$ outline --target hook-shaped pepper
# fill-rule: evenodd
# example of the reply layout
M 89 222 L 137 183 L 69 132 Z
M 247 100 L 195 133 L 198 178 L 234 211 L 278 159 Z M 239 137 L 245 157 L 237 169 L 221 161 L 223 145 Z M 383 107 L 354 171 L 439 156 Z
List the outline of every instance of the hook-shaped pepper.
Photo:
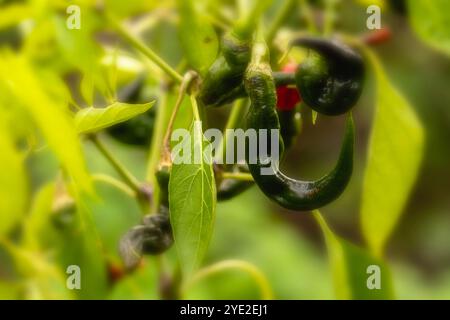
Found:
M 299 46 L 313 50 L 317 54 L 309 54 L 307 58 L 298 67 L 295 74 L 296 84 L 306 104 L 314 110 L 322 114 L 329 115 L 337 115 L 344 114 L 355 105 L 361 94 L 363 86 L 365 69 L 363 61 L 360 55 L 344 44 L 334 41 L 319 38 L 305 37 L 291 41 L 291 46 Z
M 353 163 L 354 128 L 351 115 L 346 121 L 346 130 L 337 165 L 332 171 L 318 180 L 310 181 L 303 181 L 292 179 L 281 172 L 278 166 L 272 167 L 273 174 L 261 175 L 261 168 L 265 166 L 257 154 L 256 161 L 252 161 L 247 150 L 247 161 L 249 170 L 258 186 L 266 196 L 285 208 L 293 210 L 312 210 L 323 206 L 338 198 L 345 189 L 352 175 Z M 254 55 L 245 75 L 245 86 L 251 102 L 251 106 L 247 118 L 247 127 L 258 131 L 262 129 L 281 129 L 276 109 L 276 90 L 270 67 L 267 62 L 267 57 L 261 58 L 261 49 L 258 54 L 254 49 Z M 266 141 L 258 140 L 258 148 L 263 144 L 270 145 L 269 137 Z M 283 150 L 283 143 L 280 135 L 279 155 Z

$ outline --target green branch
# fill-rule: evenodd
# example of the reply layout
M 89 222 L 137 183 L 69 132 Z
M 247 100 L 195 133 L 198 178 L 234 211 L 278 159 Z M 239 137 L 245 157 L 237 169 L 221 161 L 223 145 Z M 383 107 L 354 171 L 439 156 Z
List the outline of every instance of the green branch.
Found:
M 115 30 L 120 35 L 133 47 L 142 53 L 163 70 L 171 79 L 177 83 L 182 83 L 183 77 L 170 66 L 160 57 L 153 51 L 144 44 L 141 40 L 129 33 L 112 15 L 108 14 L 107 19 Z

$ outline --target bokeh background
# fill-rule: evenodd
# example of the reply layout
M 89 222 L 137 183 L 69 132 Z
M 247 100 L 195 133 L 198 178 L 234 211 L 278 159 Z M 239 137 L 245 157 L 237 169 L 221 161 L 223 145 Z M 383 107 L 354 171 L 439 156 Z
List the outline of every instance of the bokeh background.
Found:
M 410 102 L 426 130 L 426 148 L 420 172 L 402 217 L 387 247 L 386 258 L 391 269 L 396 296 L 405 299 L 450 299 L 450 168 L 450 89 L 450 58 L 421 41 L 413 29 L 402 1 L 376 1 L 382 8 L 382 26 L 391 29 L 391 38 L 373 47 L 379 56 L 392 82 Z M 252 263 L 265 273 L 277 299 L 335 299 L 327 252 L 322 233 L 313 216 L 307 213 L 296 214 L 282 209 L 267 200 L 255 186 L 235 199 L 218 204 L 215 231 L 204 265 L 226 259 L 241 259 Z M 83 48 L 71 48 L 58 42 L 58 23 L 50 24 L 34 21 L 45 30 L 34 33 L 33 16 L 18 9 L 14 18 L 6 8 L 15 5 L 47 6 L 46 1 L 0 1 L 0 44 L 3 51 L 8 46 L 15 55 L 25 51 L 34 52 L 45 70 L 59 70 L 68 88 L 74 92 L 80 81 L 80 72 L 75 70 Z M 321 211 L 336 234 L 360 246 L 365 246 L 360 227 L 361 190 L 374 105 L 374 79 L 368 75 L 363 95 L 354 112 L 357 134 L 357 146 L 355 170 L 352 181 L 344 195 Z M 177 9 L 174 1 L 118 1 L 97 2 L 98 7 L 107 6 L 123 18 L 138 17 L 133 30 L 138 31 L 146 44 L 173 66 L 179 65 L 183 55 L 177 30 Z M 120 270 L 121 263 L 117 250 L 118 241 L 126 230 L 140 221 L 140 210 L 135 201 L 111 186 L 96 182 L 97 199 L 90 204 L 93 218 L 104 249 L 105 279 L 115 277 L 111 265 Z M 342 131 L 342 120 L 320 116 L 313 127 L 306 111 L 303 130 L 295 146 L 288 154 L 284 166 L 289 172 L 298 177 L 313 178 L 328 170 L 335 160 Z M 4 246 L 0 246 L 0 298 L 67 298 L 59 285 L 46 283 L 47 272 L 31 271 L 23 272 Z M 115 281 L 107 280 L 81 298 L 158 299 L 158 260 L 146 257 L 138 270 Z M 186 293 L 186 298 L 259 298 L 258 288 L 247 274 L 231 270 L 216 275 L 196 285 Z M 30 203 L 48 182 L 58 176 L 58 161 L 50 149 L 42 147 L 27 155 L 25 161 L 29 182 Z M 61 244 L 65 241 L 77 241 L 77 233 L 64 227 L 50 236 L 44 231 L 45 250 L 39 252 L 39 258 L 24 261 L 46 261 L 48 266 L 63 269 L 64 262 L 76 262 L 77 251 Z M 366 7 L 372 2 L 341 0 L 338 5 L 335 30 L 356 36 L 366 33 Z M 123 144 L 103 133 L 103 141 L 136 177 L 145 177 L 148 149 Z M 125 86 L 140 74 L 141 67 L 147 63 L 144 57 L 122 44 L 121 54 L 129 59 L 118 76 L 117 87 Z M 83 147 L 89 172 L 119 176 L 90 142 L 84 142 Z M 282 40 L 305 27 L 305 18 L 297 3 L 277 36 Z M 152 64 L 146 75 L 146 96 L 160 99 L 163 74 Z M 222 127 L 230 108 L 210 111 L 211 126 Z M 106 33 L 97 37 L 108 47 L 107 56 L 111 57 L 117 43 L 113 34 Z M 312 15 L 319 25 L 323 16 L 322 1 L 310 1 Z M 234 1 L 215 1 L 215 8 L 226 16 L 233 9 Z M 283 1 L 274 1 L 263 21 L 268 21 Z M 14 242 L 22 232 L 18 227 L 3 236 Z M 171 266 L 177 254 L 172 248 L 165 256 L 165 263 Z M 59 1 L 55 15 L 61 16 L 66 1 Z M 110 66 L 110 59 L 104 58 L 104 66 Z M 96 103 L 100 105 L 105 101 L 97 96 Z M 7 212 L 0 212 L 0 224 L 2 218 Z M 8 79 L 8 74 L 1 74 L 1 78 Z M 90 281 L 103 281 L 101 277 Z

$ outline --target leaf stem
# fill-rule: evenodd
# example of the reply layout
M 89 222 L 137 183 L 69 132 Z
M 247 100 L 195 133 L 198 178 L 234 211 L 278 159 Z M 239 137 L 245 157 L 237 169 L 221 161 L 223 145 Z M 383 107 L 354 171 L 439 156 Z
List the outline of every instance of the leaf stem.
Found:
M 339 1 L 340 0 L 329 0 L 325 1 L 325 13 L 324 22 L 323 33 L 325 36 L 329 36 L 333 31 L 335 20 L 336 8 Z
M 119 180 L 113 177 L 106 174 L 99 173 L 97 174 L 93 174 L 92 177 L 93 180 L 99 182 L 105 183 L 115 187 L 116 188 L 131 197 L 135 198 L 137 194 L 136 193 L 135 191 L 126 184 Z
M 301 11 L 307 25 L 308 31 L 312 33 L 317 33 L 317 28 L 315 24 L 315 21 L 313 13 L 311 8 L 307 1 L 308 0 L 300 0 Z
M 181 75 L 170 66 L 160 57 L 152 50 L 145 45 L 142 41 L 133 35 L 120 24 L 111 14 L 107 14 L 106 17 L 118 34 L 122 36 L 130 45 L 142 53 L 148 58 L 152 61 L 164 71 L 171 79 L 177 83 L 181 83 L 183 79 Z
M 258 286 L 260 290 L 261 299 L 266 300 L 273 299 L 273 293 L 269 283 L 262 271 L 252 264 L 248 262 L 239 260 L 225 260 L 204 268 L 200 270 L 188 281 L 184 284 L 182 292 L 185 292 L 196 283 L 215 274 L 225 271 L 229 269 L 235 269 L 243 271 L 249 274 Z
M 141 191 L 140 183 L 116 158 L 98 138 L 96 135 L 91 135 L 90 139 L 96 147 L 114 168 L 128 186 L 137 193 L 140 193 Z
M 246 105 L 247 99 L 239 99 L 233 106 L 225 127 L 224 132 L 223 139 L 221 140 L 217 150 L 218 150 L 215 156 L 215 161 L 218 163 L 223 161 L 225 156 L 225 152 L 227 145 L 227 141 L 231 132 L 228 130 L 235 129 L 243 117 L 246 109 Z
M 221 174 L 221 178 L 224 179 L 231 179 L 243 181 L 248 181 L 253 182 L 254 180 L 251 174 L 247 173 L 239 172 L 222 172 Z
M 193 71 L 188 71 L 184 76 L 179 90 L 177 99 L 170 118 L 167 127 L 163 141 L 163 151 L 162 160 L 170 163 L 170 138 L 175 120 L 186 93 L 187 92 L 192 81 L 197 77 L 197 73 Z
M 268 31 L 266 35 L 266 42 L 270 45 L 272 42 L 277 32 L 290 13 L 291 13 L 294 6 L 297 0 L 285 0 L 279 11 L 277 13 L 272 23 L 269 27 Z

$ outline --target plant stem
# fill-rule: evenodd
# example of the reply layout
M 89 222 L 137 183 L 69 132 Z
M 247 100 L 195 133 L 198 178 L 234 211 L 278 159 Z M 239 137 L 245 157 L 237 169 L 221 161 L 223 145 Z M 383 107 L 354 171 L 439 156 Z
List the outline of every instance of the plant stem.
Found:
M 179 89 L 178 96 L 170 118 L 167 127 L 163 142 L 163 153 L 162 157 L 164 162 L 170 162 L 170 137 L 177 114 L 182 103 L 189 86 L 193 80 L 197 77 L 196 73 L 192 71 L 188 71 L 184 76 L 181 85 Z
M 340 0 L 329 0 L 325 1 L 325 13 L 324 22 L 323 33 L 325 36 L 329 36 L 333 31 L 335 19 L 336 7 L 339 1 Z
M 222 172 L 221 174 L 221 178 L 224 179 L 230 179 L 242 181 L 246 181 L 253 182 L 254 180 L 251 174 L 247 173 L 237 172 Z
M 313 33 L 317 33 L 317 28 L 316 28 L 314 16 L 310 6 L 307 2 L 307 0 L 300 0 L 301 10 L 302 14 L 306 21 L 307 27 L 309 32 Z
M 199 110 L 195 94 L 191 94 L 190 97 L 191 104 L 194 118 L 195 121 L 201 121 L 201 116 L 200 118 Z
M 230 269 L 235 269 L 243 271 L 249 274 L 253 279 L 260 289 L 261 299 L 266 300 L 273 299 L 273 293 L 269 283 L 264 274 L 254 265 L 244 261 L 238 260 L 225 260 L 204 268 L 198 271 L 183 287 L 182 293 L 185 293 L 189 287 L 202 280 L 210 276 L 223 271 Z
M 245 99 L 239 99 L 233 106 L 225 127 L 223 138 L 220 142 L 217 153 L 215 156 L 215 162 L 219 163 L 224 160 L 225 152 L 227 145 L 227 141 L 229 137 L 229 129 L 235 129 L 239 123 L 242 119 L 246 110 L 246 106 L 247 100 Z
M 155 180 L 154 176 L 156 168 L 159 162 L 161 154 L 161 150 L 163 143 L 165 128 L 168 119 L 169 113 L 169 107 L 168 103 L 169 93 L 168 89 L 164 88 L 162 90 L 163 93 L 160 99 L 159 104 L 157 110 L 156 120 L 156 124 L 153 135 L 151 140 L 149 156 L 147 166 L 146 181 L 148 181 L 153 185 L 155 185 Z
M 128 186 L 137 193 L 140 193 L 141 190 L 139 181 L 119 162 L 106 147 L 98 138 L 97 136 L 93 135 L 90 139 L 96 147 L 110 163 Z
M 270 26 L 266 35 L 266 42 L 270 45 L 272 42 L 278 30 L 291 12 L 296 2 L 296 0 L 285 0 L 279 11 L 277 13 L 271 25 Z
M 135 191 L 126 184 L 119 180 L 111 176 L 105 174 L 99 173 L 97 174 L 93 174 L 92 177 L 93 180 L 98 182 L 102 182 L 110 185 L 115 187 L 116 188 L 129 196 L 134 198 L 137 195 Z
M 164 71 L 171 79 L 177 83 L 182 83 L 183 77 L 178 73 L 153 51 L 149 48 L 139 39 L 131 34 L 111 15 L 107 13 L 107 18 L 118 34 L 120 34 L 129 44 L 142 53 L 152 61 Z

